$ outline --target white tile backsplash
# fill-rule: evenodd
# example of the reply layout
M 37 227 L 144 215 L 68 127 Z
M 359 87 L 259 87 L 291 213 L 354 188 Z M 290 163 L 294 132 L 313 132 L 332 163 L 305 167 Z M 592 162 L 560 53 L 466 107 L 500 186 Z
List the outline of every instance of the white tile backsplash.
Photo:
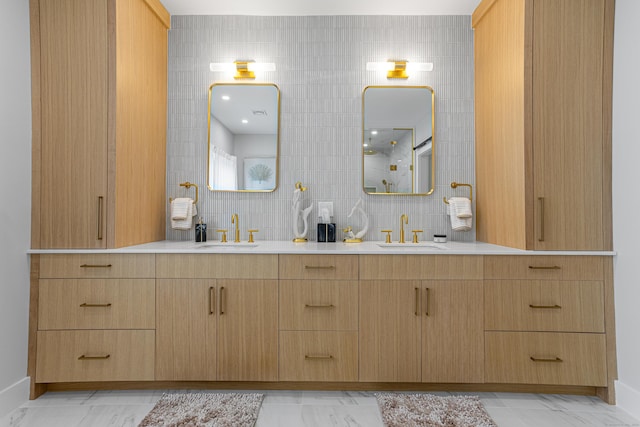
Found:
M 466 188 L 450 189 L 450 181 L 474 184 L 473 35 L 469 16 L 173 16 L 169 39 L 167 165 L 167 195 L 174 197 L 193 195 L 193 191 L 179 187 L 179 182 L 194 181 L 200 188 L 198 210 L 208 224 L 211 239 L 215 239 L 215 228 L 231 228 L 231 215 L 238 212 L 244 237 L 246 228 L 259 228 L 258 240 L 288 240 L 292 238 L 290 206 L 295 182 L 300 180 L 309 189 L 304 195 L 303 208 L 313 203 L 308 238 L 314 240 L 318 200 L 333 200 L 339 240 L 343 237 L 342 228 L 352 224 L 357 229 L 360 224 L 348 220 L 347 215 L 359 197 L 370 220 L 366 240 L 382 240 L 381 229 L 390 228 L 398 235 L 400 214 L 409 215 L 409 229 L 424 229 L 423 238 L 429 238 L 434 234 L 447 234 L 452 241 L 475 241 L 475 228 L 469 232 L 452 232 L 442 198 L 465 194 Z M 279 85 L 281 100 L 280 176 L 277 190 L 271 193 L 233 193 L 208 191 L 206 184 L 208 87 L 221 76 L 209 71 L 209 62 L 231 62 L 237 58 L 276 63 L 277 71 L 267 73 L 265 80 Z M 436 99 L 436 190 L 431 196 L 374 196 L 363 194 L 361 158 L 361 99 L 363 89 L 369 85 L 427 85 L 434 88 Z M 367 61 L 384 61 L 395 58 L 434 63 L 434 72 L 415 73 L 406 81 L 393 81 L 364 69 Z M 195 231 L 172 230 L 167 220 L 167 238 L 171 240 L 193 240 Z

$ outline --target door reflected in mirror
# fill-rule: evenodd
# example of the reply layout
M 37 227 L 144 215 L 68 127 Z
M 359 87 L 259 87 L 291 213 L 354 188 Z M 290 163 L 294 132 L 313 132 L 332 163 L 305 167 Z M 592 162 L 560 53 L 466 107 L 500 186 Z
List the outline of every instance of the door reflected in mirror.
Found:
M 435 176 L 434 136 L 434 90 L 427 86 L 369 86 L 363 92 L 363 140 L 362 144 L 363 162 L 363 190 L 369 194 L 398 195 L 428 195 L 433 193 Z
M 275 190 L 278 182 L 279 124 L 280 107 L 279 88 L 273 84 L 255 84 L 217 83 L 209 87 L 208 128 L 208 159 L 207 182 L 208 188 L 213 191 L 270 192 Z

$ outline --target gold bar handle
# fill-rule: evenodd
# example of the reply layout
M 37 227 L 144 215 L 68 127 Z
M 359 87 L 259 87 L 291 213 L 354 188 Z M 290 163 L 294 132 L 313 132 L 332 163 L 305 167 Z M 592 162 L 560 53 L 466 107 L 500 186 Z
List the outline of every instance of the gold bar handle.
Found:
M 103 238 L 102 232 L 103 224 L 102 226 L 103 218 L 103 201 L 104 197 L 99 195 L 98 200 L 98 207 L 97 228 L 97 240 L 102 240 Z
M 79 266 L 82 268 L 108 268 L 112 267 L 112 264 L 96 265 L 98 264 L 83 264 Z
M 418 287 L 415 288 L 415 309 L 414 314 L 417 316 L 419 316 L 420 309 L 419 308 L 419 301 L 420 291 Z
M 110 354 L 106 354 L 108 355 L 100 356 L 90 356 L 82 355 L 77 359 L 80 360 L 101 360 L 108 359 L 110 358 Z
M 539 197 L 538 200 L 539 201 L 540 227 L 539 233 L 540 235 L 538 239 L 541 243 L 545 239 L 544 232 L 544 197 Z
M 559 363 L 564 361 L 562 359 L 558 357 L 552 358 L 537 358 L 533 356 L 531 356 L 530 359 L 535 362 L 544 362 Z
M 84 303 L 80 304 L 80 307 L 111 307 L 112 305 L 111 303 L 101 304 L 97 304 Z
M 535 309 L 559 309 L 563 308 L 561 306 L 556 304 L 554 305 L 537 305 L 529 304 L 529 307 Z
M 224 287 L 220 287 L 220 315 L 224 315 L 225 313 L 225 305 L 224 292 L 225 288 Z
M 425 314 L 427 316 L 429 316 L 429 298 L 430 288 L 425 288 L 426 294 Z
M 559 266 L 531 266 L 530 264 L 529 269 L 540 270 L 559 270 L 562 268 Z
M 326 308 L 330 309 L 336 307 L 332 304 L 320 304 L 316 305 L 312 304 L 305 304 L 305 308 Z
M 329 354 L 330 355 L 305 355 L 305 360 L 328 360 L 333 359 L 333 356 Z
M 332 266 L 313 266 L 305 265 L 305 269 L 335 269 L 335 266 L 331 265 Z
M 209 314 L 212 315 L 214 314 L 215 300 L 215 296 L 214 287 L 209 287 Z

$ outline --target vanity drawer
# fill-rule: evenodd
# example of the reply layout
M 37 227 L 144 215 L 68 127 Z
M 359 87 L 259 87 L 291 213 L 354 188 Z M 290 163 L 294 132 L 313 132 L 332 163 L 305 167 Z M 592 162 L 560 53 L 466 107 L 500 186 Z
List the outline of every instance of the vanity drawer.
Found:
M 86 331 L 38 331 L 37 336 L 37 356 L 36 381 L 40 383 L 55 382 L 115 381 L 139 381 L 154 380 L 154 370 L 155 334 L 153 330 L 88 330 Z
M 38 329 L 42 330 L 57 329 L 155 329 L 155 279 L 41 279 L 39 283 L 38 320 Z
M 311 279 L 334 280 L 358 280 L 358 255 L 279 255 L 279 269 L 280 279 Z
M 604 310 L 603 281 L 580 281 L 512 280 L 488 280 L 484 282 L 485 302 L 485 330 L 537 331 L 604 332 Z
M 173 278 L 177 279 L 188 278 L 205 279 L 209 278 L 232 279 L 278 279 L 278 255 L 264 254 L 156 254 L 156 278 Z
M 603 280 L 604 270 L 603 257 L 595 256 L 485 256 L 485 263 L 484 267 L 485 279 L 521 279 L 544 280 Z
M 279 297 L 279 320 L 280 330 L 358 330 L 358 281 L 294 280 L 282 280 L 278 283 L 280 288 Z
M 360 255 L 360 280 L 367 280 L 392 279 L 403 280 L 436 279 L 448 280 L 483 280 L 483 256 L 477 255 L 402 255 Z
M 281 331 L 279 342 L 279 377 L 281 381 L 358 381 L 358 335 L 356 331 Z
M 81 254 L 46 254 L 40 255 L 40 278 L 155 278 L 155 254 Z
M 490 383 L 507 383 L 561 385 L 596 386 L 607 386 L 606 355 L 605 334 L 531 332 L 485 332 L 485 382 Z

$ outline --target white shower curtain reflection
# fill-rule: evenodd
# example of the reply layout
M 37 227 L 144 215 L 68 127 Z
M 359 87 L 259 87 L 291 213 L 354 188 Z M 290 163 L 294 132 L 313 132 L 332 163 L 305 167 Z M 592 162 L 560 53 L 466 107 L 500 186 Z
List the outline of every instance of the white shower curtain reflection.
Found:
M 209 176 L 212 177 L 212 187 L 218 190 L 237 190 L 237 157 L 227 153 L 213 145 L 210 164 Z

